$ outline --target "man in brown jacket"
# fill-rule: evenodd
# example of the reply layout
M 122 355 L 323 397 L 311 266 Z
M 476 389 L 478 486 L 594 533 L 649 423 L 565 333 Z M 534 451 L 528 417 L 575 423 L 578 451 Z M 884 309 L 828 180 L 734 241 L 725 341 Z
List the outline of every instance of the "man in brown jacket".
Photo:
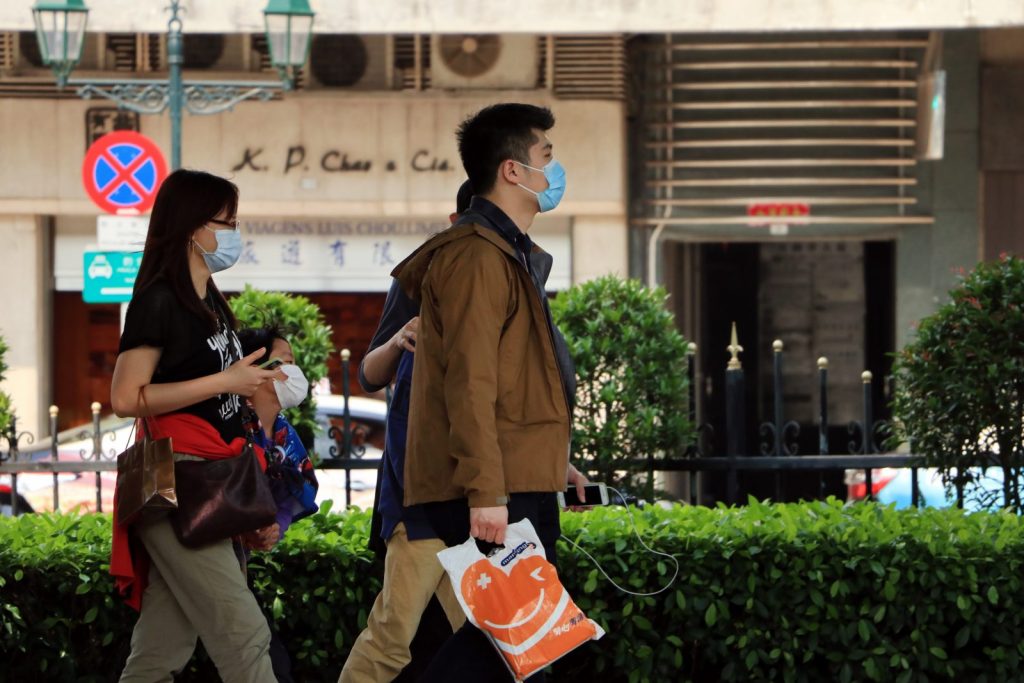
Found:
M 565 190 L 565 176 L 546 133 L 555 123 L 550 110 L 525 104 L 501 104 L 484 109 L 459 126 L 459 153 L 475 192 L 469 211 L 453 227 L 433 238 L 396 268 L 393 273 L 408 296 L 421 302 L 413 377 L 404 476 L 406 505 L 422 504 L 438 536 L 449 546 L 463 542 L 469 534 L 487 543 L 502 544 L 508 523 L 526 518 L 532 522 L 551 562 L 555 560 L 555 543 L 560 533 L 555 492 L 587 481 L 568 461 L 571 420 L 571 364 L 561 359 L 543 285 L 529 257 L 540 251 L 526 235 L 538 211 L 554 209 Z M 511 676 L 481 632 L 468 624 L 449 641 L 421 680 L 506 681 Z

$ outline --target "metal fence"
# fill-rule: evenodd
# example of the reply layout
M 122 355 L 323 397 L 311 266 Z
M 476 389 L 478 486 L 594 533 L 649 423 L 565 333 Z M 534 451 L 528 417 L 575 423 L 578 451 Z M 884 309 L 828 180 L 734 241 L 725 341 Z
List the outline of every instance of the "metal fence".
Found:
M 91 425 L 62 433 L 58 431 L 59 411 L 57 405 L 49 408 L 49 431 L 52 436 L 37 440 L 31 432 L 19 430 L 16 416 L 12 417 L 6 433 L 0 434 L 0 475 L 10 475 L 10 504 L 13 515 L 20 513 L 19 477 L 28 474 L 52 474 L 53 480 L 52 493 L 54 510 L 60 509 L 60 474 L 93 474 L 95 478 L 95 502 L 97 511 L 103 512 L 104 489 L 101 475 L 106 472 L 116 472 L 116 450 L 113 446 L 114 430 L 104 429 L 101 424 L 101 405 L 95 402 L 91 404 L 92 420 Z M 77 449 L 77 460 L 62 459 L 61 446 L 85 441 L 89 447 Z M 104 448 L 105 438 L 112 443 Z
M 872 402 L 872 373 L 862 373 L 863 392 L 861 419 L 848 424 L 847 454 L 832 454 L 829 436 L 828 395 L 828 359 L 818 360 L 819 395 L 817 453 L 798 454 L 797 440 L 801 426 L 785 419 L 782 382 L 783 344 L 777 340 L 773 345 L 772 417 L 760 424 L 761 443 L 757 453 L 752 453 L 747 444 L 746 387 L 744 371 L 739 360 L 740 347 L 734 331 L 729 350 L 732 356 L 725 370 L 726 401 L 724 447 L 717 447 L 715 431 L 708 425 L 698 427 L 696 442 L 687 447 L 685 457 L 662 457 L 655 455 L 625 463 L 624 467 L 637 472 L 660 473 L 725 473 L 727 503 L 740 502 L 739 474 L 743 472 L 770 472 L 774 477 L 775 499 L 782 499 L 787 473 L 863 470 L 867 497 L 872 498 L 874 468 L 911 468 L 912 503 L 916 506 L 921 502 L 917 471 L 923 465 L 920 456 L 880 452 L 879 440 L 885 425 L 875 419 Z M 18 514 L 18 478 L 27 474 L 53 474 L 53 509 L 60 509 L 60 473 L 94 474 L 97 511 L 103 511 L 104 490 L 103 473 L 116 472 L 117 449 L 114 445 L 114 430 L 102 427 L 99 403 L 92 403 L 92 425 L 65 433 L 58 432 L 59 410 L 55 405 L 50 408 L 50 434 L 59 436 L 38 440 L 29 432 L 19 432 L 14 419 L 5 434 L 0 434 L 0 475 L 10 475 L 12 512 Z M 349 379 L 350 355 L 347 350 L 341 352 L 344 410 L 342 427 L 328 427 L 332 445 L 316 465 L 321 470 L 345 470 L 346 507 L 351 503 L 351 474 L 355 471 L 379 469 L 381 458 L 366 456 L 366 447 L 359 442 L 359 427 L 348 411 L 350 392 Z M 689 408 L 691 420 L 696 423 L 695 346 L 691 344 L 687 357 L 690 380 Z M 701 500 L 698 478 L 692 475 L 683 498 L 694 504 Z M 78 449 L 77 459 L 62 458 L 61 445 L 84 440 L 89 446 Z M 962 505 L 963 491 L 958 490 L 957 501 Z
M 817 360 L 819 395 L 817 414 L 817 453 L 800 454 L 797 441 L 801 428 L 795 421 L 786 421 L 782 380 L 784 346 L 780 340 L 773 342 L 772 416 L 758 426 L 762 441 L 756 454 L 747 445 L 746 387 L 745 374 L 738 357 L 741 351 L 734 328 L 729 350 L 731 357 L 725 370 L 726 411 L 724 444 L 717 446 L 715 430 L 708 424 L 698 425 L 696 442 L 685 448 L 686 457 L 664 457 L 653 454 L 645 459 L 628 461 L 622 465 L 633 472 L 662 473 L 724 473 L 726 478 L 726 501 L 731 504 L 740 502 L 739 474 L 743 472 L 765 472 L 774 475 L 775 500 L 782 500 L 787 474 L 797 472 L 829 472 L 863 471 L 867 499 L 873 499 L 873 470 L 883 468 L 907 469 L 911 470 L 911 497 L 914 507 L 922 504 L 918 471 L 923 465 L 921 456 L 882 452 L 887 425 L 875 417 L 872 388 L 874 379 L 870 371 L 861 374 L 862 390 L 861 418 L 846 424 L 846 453 L 834 454 L 830 443 L 828 359 L 823 357 Z M 350 438 L 346 446 L 334 451 L 318 465 L 323 469 L 363 470 L 379 468 L 380 460 L 352 450 Z M 697 424 L 696 345 L 690 344 L 687 355 L 689 380 L 689 416 L 692 423 Z M 699 479 L 693 475 L 682 498 L 694 505 L 700 501 Z M 957 488 L 957 504 L 963 505 L 963 490 Z

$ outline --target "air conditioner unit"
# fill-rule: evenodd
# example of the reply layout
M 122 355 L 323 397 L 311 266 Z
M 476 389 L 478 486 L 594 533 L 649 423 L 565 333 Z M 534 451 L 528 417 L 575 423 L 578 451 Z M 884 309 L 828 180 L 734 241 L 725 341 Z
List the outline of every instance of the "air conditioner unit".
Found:
M 309 88 L 348 88 L 368 90 L 383 90 L 388 88 L 388 37 L 383 35 L 321 34 L 315 34 L 310 49 L 309 66 Z
M 431 39 L 431 78 L 433 87 L 441 89 L 532 89 L 537 86 L 538 66 L 537 36 L 528 35 L 464 34 L 460 35 L 436 35 Z
M 8 34 L 10 38 L 8 44 L 10 68 L 20 75 L 51 74 L 51 70 L 43 64 L 36 34 L 33 30 Z M 99 34 L 91 33 L 86 33 L 80 60 L 76 66 L 76 71 L 83 71 L 94 70 L 98 68 L 98 56 L 101 43 Z

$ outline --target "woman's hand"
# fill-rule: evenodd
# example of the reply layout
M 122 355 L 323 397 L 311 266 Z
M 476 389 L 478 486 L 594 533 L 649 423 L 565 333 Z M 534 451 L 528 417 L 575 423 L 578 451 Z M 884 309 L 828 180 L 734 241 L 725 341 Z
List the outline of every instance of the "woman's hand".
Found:
M 237 394 L 244 397 L 251 397 L 263 382 L 274 379 L 280 372 L 276 370 L 266 370 L 256 366 L 256 360 L 264 354 L 265 350 L 261 348 L 233 364 L 227 369 L 220 373 L 224 388 L 224 393 Z
M 415 346 L 419 323 L 419 316 L 415 316 L 392 337 L 391 344 L 400 352 L 404 350 L 415 352 Z
M 279 525 L 275 522 L 269 526 L 246 533 L 242 535 L 242 539 L 243 545 L 254 550 L 264 551 L 268 551 L 272 549 L 280 539 L 280 530 Z

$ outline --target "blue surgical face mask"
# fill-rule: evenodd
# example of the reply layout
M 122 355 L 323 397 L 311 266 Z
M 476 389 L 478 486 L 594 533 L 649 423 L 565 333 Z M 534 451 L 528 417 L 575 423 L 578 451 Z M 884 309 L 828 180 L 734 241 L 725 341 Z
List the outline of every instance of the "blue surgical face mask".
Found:
M 521 166 L 543 173 L 548 183 L 548 187 L 540 192 L 533 190 L 518 182 L 519 187 L 533 194 L 537 197 L 540 212 L 550 211 L 557 207 L 565 192 L 566 178 L 564 167 L 556 160 L 552 160 L 542 168 L 536 168 L 517 161 Z
M 218 248 L 213 252 L 207 252 L 198 242 L 194 242 L 202 254 L 207 265 L 212 273 L 223 271 L 233 266 L 239 260 L 242 250 L 242 242 L 240 232 L 236 229 L 214 230 L 204 226 L 204 228 L 214 233 Z

